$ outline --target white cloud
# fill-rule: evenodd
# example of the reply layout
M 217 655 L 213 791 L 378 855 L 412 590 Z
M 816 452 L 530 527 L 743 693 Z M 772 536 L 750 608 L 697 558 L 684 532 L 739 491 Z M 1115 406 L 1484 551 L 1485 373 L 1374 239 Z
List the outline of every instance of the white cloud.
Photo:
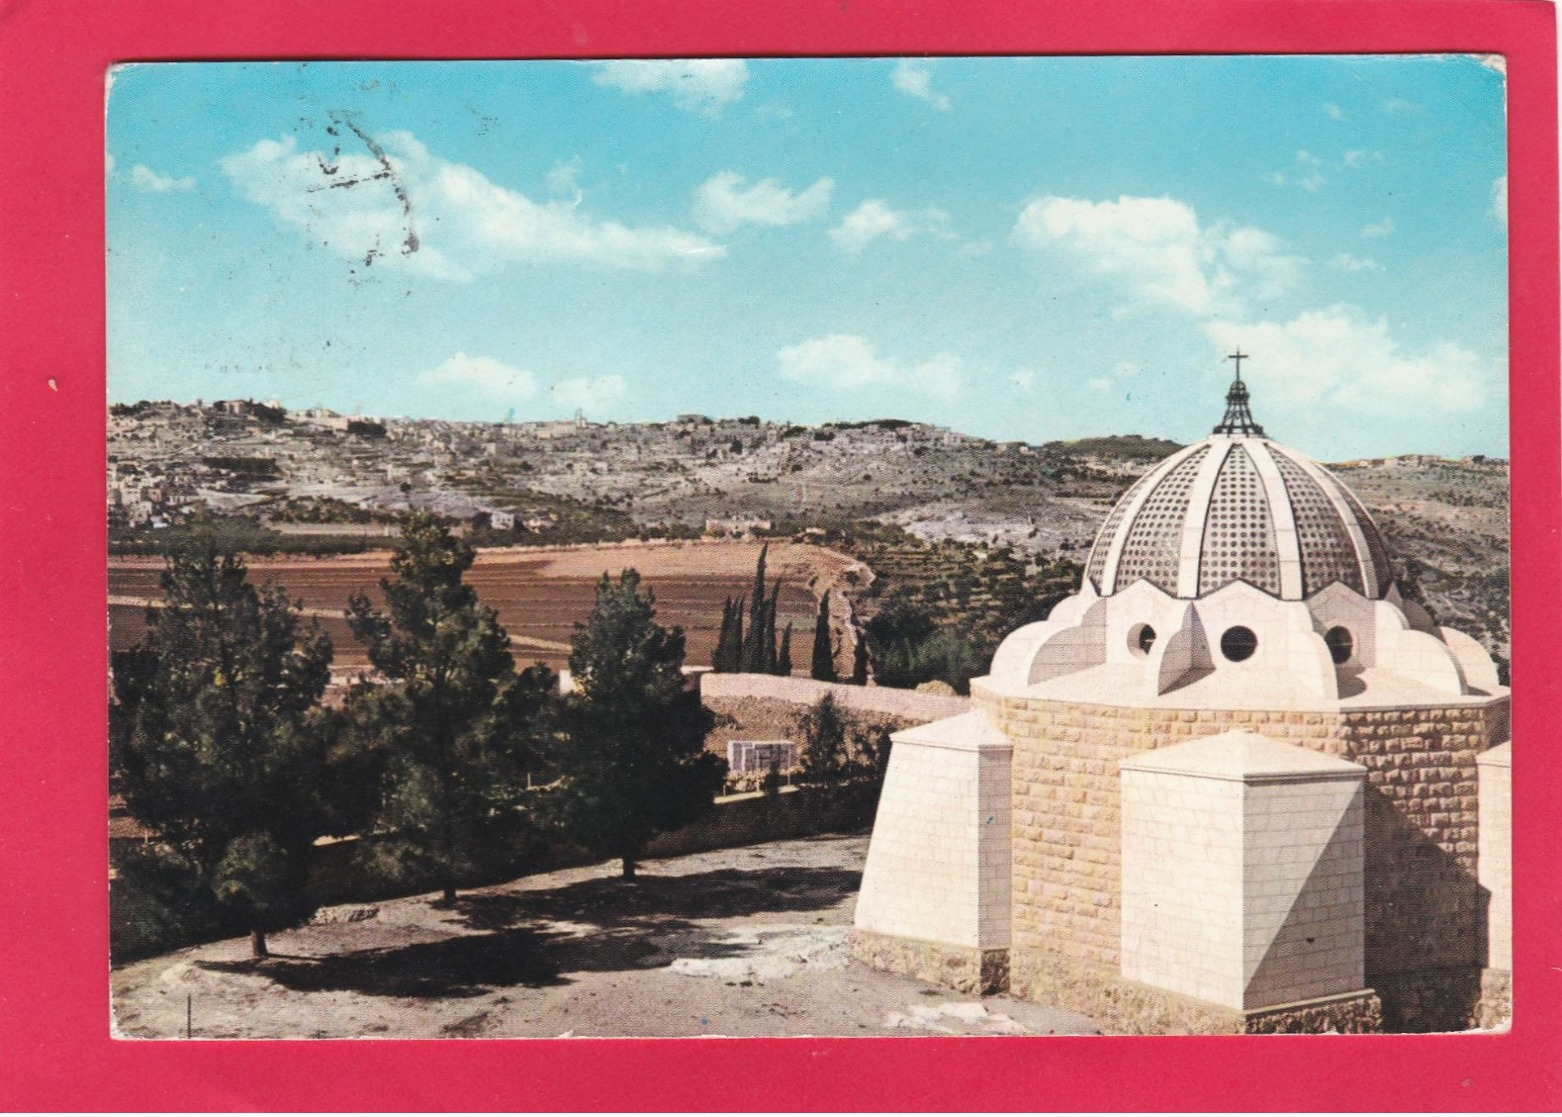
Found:
M 112 153 L 105 151 L 105 166 L 106 176 L 111 177 L 115 173 L 116 161 Z
M 1385 216 L 1382 220 L 1366 225 L 1361 230 L 1361 235 L 1370 238 L 1384 237 L 1393 234 L 1395 226 L 1391 216 Z
M 187 176 L 176 178 L 160 174 L 141 164 L 137 164 L 131 169 L 130 180 L 135 188 L 146 193 L 176 193 L 193 191 L 197 184 L 195 178 Z
M 868 199 L 843 218 L 840 224 L 829 232 L 829 236 L 838 247 L 852 254 L 860 253 L 868 244 L 882 237 L 897 241 L 904 241 L 919 233 L 926 232 L 947 237 L 948 214 L 936 208 L 913 211 L 894 211 L 882 199 Z
M 1446 413 L 1468 412 L 1482 406 L 1496 374 L 1475 352 L 1453 343 L 1440 343 L 1420 353 L 1407 353 L 1391 338 L 1385 318 L 1369 319 L 1353 307 L 1338 305 L 1326 309 L 1305 312 L 1286 322 L 1243 322 L 1221 319 L 1204 324 L 1205 335 L 1224 352 L 1239 344 L 1256 356 L 1247 373 L 1267 401 L 1273 399 L 1278 406 L 1315 407 L 1384 414 L 1414 408 Z
M 1381 265 L 1371 258 L 1365 258 L 1342 252 L 1331 258 L 1328 262 L 1329 266 L 1337 270 L 1353 273 L 1370 270 L 1381 270 Z
M 1286 252 L 1280 239 L 1264 230 L 1222 222 L 1202 228 L 1193 208 L 1175 199 L 1124 196 L 1115 201 L 1100 202 L 1047 196 L 1030 202 L 1021 213 L 1013 233 L 1020 244 L 1041 250 L 1060 251 L 1093 273 L 1121 281 L 1142 300 L 1171 306 L 1196 315 L 1241 313 L 1246 292 L 1263 299 L 1283 293 L 1293 285 L 1302 259 Z
M 1508 225 L 1508 177 L 1504 175 L 1494 181 L 1491 191 L 1492 207 L 1493 215 L 1505 229 Z
M 1344 110 L 1339 105 L 1331 103 L 1324 103 L 1323 110 L 1330 119 L 1337 121 L 1343 120 L 1345 116 Z
M 238 195 L 269 210 L 281 224 L 300 227 L 335 254 L 366 265 L 400 267 L 438 279 L 460 281 L 513 264 L 577 263 L 646 271 L 697 265 L 723 256 L 726 250 L 701 236 L 669 226 L 634 227 L 586 216 L 567 201 L 537 202 L 516 191 L 496 185 L 473 167 L 441 159 L 406 131 L 368 137 L 346 123 L 341 128 L 341 152 L 299 151 L 294 137 L 263 141 L 219 161 Z
M 746 64 L 742 59 L 696 59 L 692 60 L 617 60 L 600 63 L 594 79 L 595 84 L 613 87 L 632 94 L 669 92 L 679 108 L 713 117 L 718 115 L 723 107 L 741 98 L 748 75 Z
M 577 155 L 568 160 L 560 160 L 551 168 L 546 177 L 546 183 L 550 191 L 556 194 L 576 194 L 578 200 L 578 178 L 583 166 L 582 158 Z
M 948 96 L 933 93 L 931 86 L 931 63 L 925 60 L 903 59 L 898 62 L 891 76 L 892 84 L 898 91 L 925 101 L 940 111 L 947 111 L 952 107 Z
M 1342 165 L 1351 168 L 1358 168 L 1369 162 L 1384 163 L 1384 154 L 1379 150 L 1347 150 L 1342 157 Z
M 1090 377 L 1087 382 L 1088 386 L 1093 390 L 1099 393 L 1105 393 L 1111 391 L 1115 386 L 1115 382 L 1109 377 Z
M 1029 369 L 1018 369 L 1010 375 L 1009 380 L 1018 390 L 1024 393 L 1029 393 L 1035 387 L 1036 373 Z
M 537 389 L 537 378 L 529 371 L 513 367 L 486 356 L 469 357 L 463 352 L 459 352 L 435 368 L 422 374 L 419 379 L 424 386 L 439 388 L 470 389 L 498 399 L 509 400 L 525 400 L 534 395 Z
M 713 176 L 697 188 L 693 210 L 695 222 L 708 232 L 718 235 L 731 232 L 745 224 L 785 226 L 819 217 L 828 209 L 833 182 L 829 177 L 821 178 L 799 193 L 782 187 L 778 179 L 765 179 L 743 190 L 744 177 L 732 171 L 724 171 Z
M 1326 182 L 1321 172 L 1321 160 L 1304 149 L 1296 153 L 1295 161 L 1297 168 L 1289 173 L 1279 171 L 1271 172 L 1262 176 L 1263 180 L 1277 186 L 1292 184 L 1309 192 L 1314 192 Z
M 943 352 L 917 365 L 904 365 L 879 357 L 864 338 L 854 335 L 834 334 L 812 339 L 781 349 L 777 355 L 779 371 L 784 378 L 801 383 L 834 390 L 851 391 L 869 388 L 905 389 L 942 399 L 951 399 L 959 394 L 963 380 L 960 358 Z
M 551 387 L 550 392 L 554 400 L 565 407 L 578 408 L 586 412 L 602 409 L 624 396 L 627 390 L 626 380 L 616 373 L 593 378 L 573 378 L 557 382 Z
M 1321 160 L 1304 150 L 1297 152 L 1296 161 L 1301 169 L 1300 176 L 1296 181 L 1298 186 L 1310 192 L 1317 190 L 1325 181 L 1321 173 Z

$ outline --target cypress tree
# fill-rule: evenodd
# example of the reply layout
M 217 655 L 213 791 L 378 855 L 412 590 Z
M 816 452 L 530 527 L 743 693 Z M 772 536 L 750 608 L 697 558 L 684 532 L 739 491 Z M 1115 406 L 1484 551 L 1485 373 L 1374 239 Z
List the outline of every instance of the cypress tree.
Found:
M 739 670 L 747 672 L 764 672 L 764 649 L 766 598 L 764 581 L 768 543 L 763 546 L 757 562 L 749 612 L 749 629 L 747 638 L 742 645 L 743 651 Z
M 867 679 L 869 650 L 866 641 L 859 632 L 854 649 L 851 683 L 855 685 L 866 685 Z
M 775 674 L 778 660 L 776 640 L 776 618 L 780 585 L 779 577 L 775 583 L 764 610 L 764 630 L 760 642 L 760 651 L 762 659 L 758 669 L 761 673 Z
M 780 649 L 777 656 L 775 674 L 785 677 L 791 677 L 792 667 L 790 647 L 792 634 L 792 626 L 789 622 L 784 628 L 781 639 Z
M 811 662 L 810 674 L 813 679 L 828 682 L 835 682 L 839 679 L 834 665 L 829 626 L 829 600 L 827 591 L 820 601 L 815 628 Z
M 732 629 L 727 658 L 728 665 L 727 670 L 733 672 L 740 672 L 744 670 L 743 657 L 745 653 L 744 613 L 747 597 L 740 597 L 734 604 Z
M 729 597 L 724 602 L 719 638 L 712 659 L 712 670 L 718 673 L 731 672 L 734 666 L 732 653 L 733 617 L 733 600 Z

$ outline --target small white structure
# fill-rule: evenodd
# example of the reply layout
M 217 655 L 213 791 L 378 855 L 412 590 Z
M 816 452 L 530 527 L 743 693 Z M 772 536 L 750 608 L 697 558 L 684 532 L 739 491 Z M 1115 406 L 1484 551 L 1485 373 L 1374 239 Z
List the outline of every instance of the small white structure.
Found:
M 1122 828 L 1122 976 L 1236 1010 L 1255 1010 L 1326 997 L 1364 994 L 1363 812 L 1365 767 L 1240 729 L 1135 756 L 1121 764 Z
M 783 771 L 793 768 L 797 762 L 797 752 L 795 743 L 789 740 L 748 740 L 734 739 L 727 742 L 727 757 L 729 769 L 735 775 L 746 775 L 767 772 L 773 765 Z
M 1010 742 L 975 711 L 892 734 L 893 745 L 858 902 L 855 943 L 859 954 L 884 966 L 972 992 L 993 992 L 1006 981 L 1009 934 L 1010 824 Z

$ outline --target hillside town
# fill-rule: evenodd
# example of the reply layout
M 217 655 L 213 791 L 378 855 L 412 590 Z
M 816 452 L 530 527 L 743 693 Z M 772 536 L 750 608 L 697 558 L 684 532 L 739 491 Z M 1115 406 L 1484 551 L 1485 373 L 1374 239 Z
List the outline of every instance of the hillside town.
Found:
M 860 519 L 880 519 L 924 538 L 1005 544 L 1033 554 L 1086 549 L 1099 514 L 1147 462 L 1177 447 L 1172 441 L 1134 436 L 1057 443 L 993 442 L 936 426 L 893 419 L 808 427 L 750 417 L 721 419 L 686 413 L 666 422 L 594 423 L 581 416 L 558 422 L 481 422 L 348 416 L 320 406 L 288 411 L 278 403 L 241 400 L 115 404 L 109 415 L 107 498 L 112 531 L 157 530 L 196 513 L 250 515 L 283 535 L 384 536 L 397 515 L 415 508 L 524 541 L 565 542 L 571 526 L 592 530 L 594 539 L 640 536 L 739 535 L 833 526 Z M 1339 463 L 1349 469 L 1417 470 L 1447 465 L 1502 468 L 1506 463 L 1477 456 L 1455 462 L 1420 454 Z

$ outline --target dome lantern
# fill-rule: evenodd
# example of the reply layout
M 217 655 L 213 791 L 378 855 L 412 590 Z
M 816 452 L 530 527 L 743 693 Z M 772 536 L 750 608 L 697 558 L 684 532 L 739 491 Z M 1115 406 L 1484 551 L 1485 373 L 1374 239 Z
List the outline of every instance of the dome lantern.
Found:
M 1264 437 L 1264 430 L 1252 417 L 1249 406 L 1249 391 L 1240 374 L 1241 361 L 1250 357 L 1239 348 L 1225 359 L 1235 361 L 1236 374 L 1226 396 L 1226 410 L 1222 420 L 1213 430 L 1214 434 L 1238 435 Z

